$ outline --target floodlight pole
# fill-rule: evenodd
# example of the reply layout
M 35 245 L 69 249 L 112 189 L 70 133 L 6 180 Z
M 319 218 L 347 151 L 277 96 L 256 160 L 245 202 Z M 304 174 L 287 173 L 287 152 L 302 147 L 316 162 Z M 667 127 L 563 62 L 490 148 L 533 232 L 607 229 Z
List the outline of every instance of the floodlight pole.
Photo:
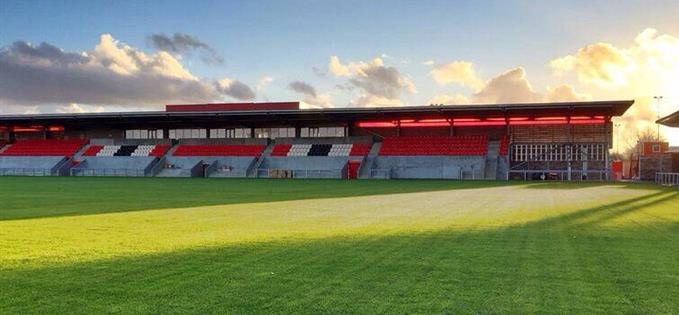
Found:
M 656 101 L 657 111 L 657 119 L 660 119 L 660 105 L 661 101 L 663 98 L 663 96 L 655 96 L 653 97 Z M 657 134 L 656 141 L 660 141 L 659 133 L 660 131 L 660 123 L 659 125 L 656 121 L 657 129 Z
M 620 138 L 619 132 L 619 128 L 621 125 L 621 123 L 617 122 L 619 123 L 615 123 L 614 126 L 616 129 L 616 138 L 617 138 L 615 142 L 616 142 L 616 152 L 619 157 L 620 154 L 619 147 L 621 139 Z

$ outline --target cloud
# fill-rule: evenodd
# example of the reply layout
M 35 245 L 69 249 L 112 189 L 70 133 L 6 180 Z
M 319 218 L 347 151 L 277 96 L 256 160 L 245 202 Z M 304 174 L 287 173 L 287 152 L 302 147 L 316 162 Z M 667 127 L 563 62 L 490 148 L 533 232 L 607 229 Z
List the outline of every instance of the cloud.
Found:
M 500 74 L 488 81 L 482 89 L 472 95 L 473 102 L 478 103 L 511 103 L 534 102 L 542 101 L 543 97 L 534 91 L 531 85 L 525 76 L 525 71 L 522 67 L 518 67 Z
M 168 52 L 177 55 L 188 53 L 195 50 L 199 51 L 202 54 L 200 59 L 209 64 L 223 64 L 223 59 L 212 47 L 201 41 L 197 37 L 182 33 L 175 33 L 172 37 L 161 33 L 156 33 L 148 36 L 148 40 L 155 49 Z
M 253 100 L 256 96 L 254 91 L 247 85 L 237 80 L 229 78 L 223 78 L 215 83 L 215 88 L 221 93 L 232 97 L 238 100 Z
M 615 128 L 614 140 L 617 148 L 617 141 L 620 141 L 620 149 L 623 151 L 635 145 L 639 134 L 647 130 L 651 130 L 655 131 L 656 126 L 655 121 L 657 118 L 654 101 L 651 97 L 642 97 L 635 99 L 635 103 L 630 108 L 623 116 L 614 119 L 614 123 L 620 125 Z
M 272 77 L 268 76 L 264 75 L 266 76 L 262 76 L 259 80 L 256 87 L 257 90 L 261 90 L 273 82 L 274 79 Z
M 376 58 L 368 62 L 351 62 L 347 64 L 342 64 L 337 56 L 331 56 L 328 67 L 330 72 L 336 76 L 341 77 L 348 77 L 348 81 L 344 85 L 340 85 L 340 88 L 346 90 L 358 90 L 360 94 L 349 103 L 354 106 L 370 106 L 393 105 L 401 105 L 400 97 L 403 92 L 410 93 L 416 93 L 416 88 L 410 79 L 405 76 L 396 68 L 392 66 L 386 66 L 381 58 Z
M 465 95 L 459 94 L 452 95 L 442 94 L 436 95 L 430 99 L 429 104 L 460 104 L 481 103 L 485 104 L 506 103 L 553 102 L 581 101 L 591 99 L 590 95 L 576 92 L 573 86 L 566 84 L 562 84 L 554 88 L 548 87 L 546 94 L 535 91 L 526 77 L 525 71 L 521 66 L 501 73 L 484 83 L 480 83 L 481 79 L 475 78 L 479 81 L 478 92 L 472 94 L 471 99 Z
M 673 96 L 679 98 L 679 93 L 675 83 L 679 81 L 679 38 L 667 34 L 659 35 L 656 29 L 649 28 L 637 35 L 632 45 L 626 48 L 619 48 L 611 44 L 603 42 L 594 43 L 581 48 L 574 54 L 555 59 L 550 62 L 551 67 L 558 76 L 572 72 L 576 74 L 578 82 L 614 91 L 620 90 L 639 95 L 652 95 L 652 93 L 667 92 Z
M 436 83 L 443 85 L 451 83 L 457 83 L 476 90 L 480 89 L 484 84 L 482 80 L 477 75 L 472 63 L 467 61 L 455 61 L 443 64 L 436 64 L 431 61 L 432 69 L 430 73 Z
M 400 106 L 404 104 L 400 99 L 392 99 L 378 96 L 370 95 L 362 95 L 358 97 L 353 99 L 352 99 L 349 105 L 357 107 L 381 107 L 396 106 Z
M 214 83 L 200 79 L 192 74 L 173 56 L 167 52 L 146 53 L 138 49 L 119 42 L 109 34 L 103 34 L 93 50 L 78 52 L 66 52 L 48 43 L 43 43 L 36 46 L 20 41 L 4 47 L 0 48 L 0 101 L 5 104 L 32 106 L 46 106 L 46 104 L 98 104 L 126 106 L 158 106 L 169 103 L 181 103 L 208 102 L 222 99 L 223 95 L 237 95 L 251 99 L 255 93 L 248 94 L 249 87 L 243 87 L 241 83 L 225 89 L 217 89 Z
M 302 101 L 300 105 L 303 108 L 326 108 L 333 107 L 332 99 L 329 94 L 320 94 L 315 97 L 306 96 Z
M 554 69 L 555 73 L 559 75 L 572 70 L 577 72 L 579 81 L 586 83 L 593 83 L 602 86 L 617 86 L 627 84 L 626 74 L 629 62 L 624 54 L 612 45 L 605 43 L 595 43 L 584 47 L 579 50 L 576 55 L 569 55 L 561 58 L 555 59 L 550 62 L 550 66 Z
M 660 111 L 667 114 L 676 110 L 676 102 L 679 102 L 679 89 L 676 84 L 679 80 L 679 38 L 668 34 L 660 34 L 656 29 L 648 28 L 639 33 L 628 46 L 620 47 L 604 42 L 593 43 L 579 48 L 575 53 L 551 60 L 550 65 L 557 76 L 573 74 L 580 86 L 600 98 L 634 98 L 636 102 L 621 119 L 622 139 L 631 139 L 636 142 L 636 135 L 649 128 L 654 129 L 654 121 L 657 116 L 652 96 L 657 95 L 665 96 Z M 673 142 L 679 141 L 679 134 L 669 130 L 664 130 Z
M 327 75 L 328 71 L 324 69 L 314 66 L 312 68 L 312 72 L 316 75 L 320 77 L 324 77 Z
M 70 103 L 70 104 L 62 106 L 57 106 L 55 112 L 60 113 L 76 113 L 97 112 L 104 112 L 105 108 L 102 106 L 95 106 L 83 105 L 74 103 Z
M 439 94 L 431 98 L 428 103 L 431 104 L 457 105 L 465 105 L 470 103 L 470 99 L 466 96 L 461 94 L 450 95 L 444 94 Z
M 579 101 L 583 101 L 590 100 L 592 97 L 588 94 L 580 93 L 576 92 L 573 86 L 567 84 L 563 84 L 553 88 L 547 87 L 547 93 L 545 96 L 545 101 L 550 102 L 558 102 Z
M 315 88 L 309 84 L 305 82 L 301 81 L 294 81 L 289 83 L 288 87 L 292 90 L 299 93 L 309 96 L 314 97 L 318 96 L 317 95 Z
M 288 88 L 300 94 L 304 95 L 303 106 L 301 107 L 308 108 L 320 108 L 331 107 L 333 106 L 331 96 L 328 94 L 323 94 L 317 93 L 316 89 L 310 84 L 302 81 L 293 81 L 288 84 Z
M 349 76 L 351 73 L 348 67 L 344 65 L 342 65 L 337 56 L 331 56 L 330 59 L 328 69 L 329 67 L 329 72 L 337 76 Z
M 29 114 L 52 113 L 75 113 L 98 112 L 103 112 L 107 110 L 103 106 L 91 105 L 87 105 L 72 103 L 64 105 L 60 104 L 49 104 L 37 106 L 6 105 L 0 102 L 0 113 L 9 114 Z

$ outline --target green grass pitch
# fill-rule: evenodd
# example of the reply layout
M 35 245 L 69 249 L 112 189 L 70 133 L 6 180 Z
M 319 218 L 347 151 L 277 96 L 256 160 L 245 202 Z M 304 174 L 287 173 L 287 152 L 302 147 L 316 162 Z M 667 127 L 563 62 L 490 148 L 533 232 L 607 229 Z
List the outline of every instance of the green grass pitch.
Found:
M 188 313 L 201 314 L 286 313 L 290 314 L 445 313 L 671 313 L 679 311 L 679 190 L 648 185 L 616 185 L 608 183 L 554 183 L 408 180 L 378 181 L 114 178 L 40 178 L 0 177 L 0 314 L 97 314 Z

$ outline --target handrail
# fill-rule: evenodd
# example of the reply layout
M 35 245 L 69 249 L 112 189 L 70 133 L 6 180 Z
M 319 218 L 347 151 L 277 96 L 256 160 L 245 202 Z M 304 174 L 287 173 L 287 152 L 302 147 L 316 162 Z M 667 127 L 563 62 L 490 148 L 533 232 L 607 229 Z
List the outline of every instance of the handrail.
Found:
M 211 174 L 215 172 L 220 165 L 221 165 L 218 160 L 214 160 L 206 169 L 205 167 L 205 172 L 204 177 L 210 177 Z
M 65 157 L 55 165 L 51 170 L 51 175 L 56 176 L 65 176 L 70 173 L 69 172 L 71 160 L 71 158 L 67 157 Z
M 48 168 L 0 168 L 0 176 L 52 176 L 52 169 Z
M 167 163 L 167 159 L 165 156 L 151 164 L 149 169 L 148 170 L 148 174 L 145 169 L 146 176 L 155 176 L 159 174 L 165 167 L 166 161 Z
M 524 180 L 528 180 L 528 174 L 547 173 L 556 173 L 560 175 L 562 180 L 566 180 L 563 175 L 568 175 L 569 171 L 567 170 L 549 170 L 542 169 L 538 170 L 509 170 L 507 174 L 512 173 L 523 174 Z M 588 178 L 584 180 L 598 180 L 602 181 L 607 179 L 605 175 L 609 172 L 606 170 L 578 170 L 572 169 L 574 170 L 570 170 L 570 174 L 588 174 L 590 173 L 599 174 L 599 179 Z
M 197 162 L 190 170 L 191 177 L 205 177 L 205 174 L 203 170 L 203 164 L 204 164 L 203 160 L 201 160 Z
M 338 179 L 342 178 L 342 169 L 313 170 L 301 169 L 287 169 L 292 172 L 292 178 L 333 178 Z M 257 177 L 264 177 L 269 178 L 269 169 L 257 169 Z
M 116 168 L 117 169 L 109 168 L 71 168 L 71 176 L 133 176 L 145 176 L 145 173 L 143 169 L 132 169 L 122 168 L 124 169 Z
M 656 172 L 655 179 L 655 183 L 660 185 L 671 186 L 679 186 L 679 173 L 671 172 Z
M 261 156 L 256 156 L 251 162 L 246 169 L 245 173 L 245 177 L 252 175 L 254 169 L 255 173 L 255 178 L 256 176 L 256 170 L 261 164 L 261 163 L 264 159 L 259 157 L 263 157 Z

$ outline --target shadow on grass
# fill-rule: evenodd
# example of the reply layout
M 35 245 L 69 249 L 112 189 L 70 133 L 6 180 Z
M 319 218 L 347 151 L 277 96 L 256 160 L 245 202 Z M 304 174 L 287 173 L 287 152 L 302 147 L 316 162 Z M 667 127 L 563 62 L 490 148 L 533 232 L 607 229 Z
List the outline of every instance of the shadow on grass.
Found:
M 168 253 L 23 270 L 0 270 L 0 313 L 220 313 L 294 313 L 299 314 L 344 313 L 671 313 L 679 308 L 679 295 L 676 238 L 679 234 L 677 223 L 655 223 L 652 230 L 642 226 L 622 226 L 613 230 L 597 228 L 599 224 L 624 214 L 629 214 L 677 197 L 677 193 L 660 192 L 641 198 L 633 198 L 527 224 L 487 230 L 448 230 L 410 234 L 280 241 L 224 247 L 186 250 Z
M 675 191 L 677 190 L 670 187 L 661 186 L 650 183 L 613 182 L 591 181 L 574 181 L 570 182 L 564 181 L 523 181 L 524 185 L 521 187 L 528 189 L 564 189 L 571 190 L 584 189 L 601 186 L 609 186 L 619 188 L 624 188 L 648 190 L 654 190 Z M 519 180 L 514 182 L 520 182 Z
M 679 192 L 673 191 L 660 191 L 655 193 L 639 197 L 631 198 L 616 202 L 575 212 L 547 218 L 533 223 L 537 227 L 543 228 L 558 227 L 576 227 L 581 228 L 587 225 L 595 225 L 604 223 L 627 214 L 671 200 L 679 197 Z
M 56 177 L 0 177 L 0 199 L 2 203 L 0 210 L 0 220 L 132 211 L 139 210 L 191 207 L 233 204 L 327 198 L 348 197 L 461 189 L 474 189 L 523 184 L 518 182 L 430 180 L 297 180 L 271 179 L 212 179 L 166 178 Z

